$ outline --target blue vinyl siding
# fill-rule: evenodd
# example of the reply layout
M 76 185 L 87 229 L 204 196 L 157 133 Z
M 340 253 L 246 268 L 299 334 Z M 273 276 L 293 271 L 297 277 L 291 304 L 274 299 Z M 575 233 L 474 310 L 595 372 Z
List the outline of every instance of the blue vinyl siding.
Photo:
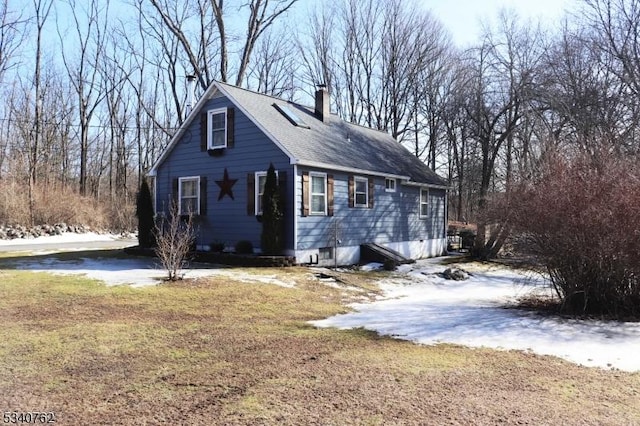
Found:
M 287 156 L 251 121 L 236 107 L 224 97 L 217 97 L 208 101 L 203 110 L 230 107 L 234 107 L 234 147 L 226 149 L 222 156 L 211 156 L 200 148 L 200 111 L 183 136 L 158 168 L 156 180 L 156 207 L 158 212 L 167 212 L 173 190 L 172 185 L 173 179 L 184 176 L 207 176 L 207 215 L 196 220 L 197 244 L 208 244 L 212 242 L 223 242 L 232 247 L 240 240 L 250 240 L 255 247 L 259 247 L 262 227 L 254 215 L 247 215 L 247 201 L 249 194 L 247 188 L 247 174 L 259 171 L 266 171 L 272 162 L 277 170 L 287 171 L 287 212 L 293 211 L 293 169 Z M 229 179 L 238 179 L 232 188 L 234 200 L 226 196 L 218 202 L 220 189 L 215 181 L 222 181 L 225 167 L 228 171 Z M 293 249 L 293 219 L 286 224 L 286 248 Z
M 285 248 L 289 250 L 301 250 L 316 249 L 333 245 L 334 225 L 338 222 L 340 246 L 356 246 L 366 242 L 389 243 L 445 238 L 445 190 L 429 189 L 429 215 L 423 218 L 419 216 L 420 202 L 420 187 L 403 185 L 397 179 L 395 192 L 385 192 L 385 178 L 381 176 L 374 177 L 373 209 L 363 207 L 349 208 L 349 173 L 292 166 L 289 157 L 254 124 L 241 110 L 224 97 L 218 96 L 208 101 L 157 169 L 156 178 L 156 211 L 167 213 L 172 198 L 174 178 L 190 176 L 207 177 L 206 214 L 196 219 L 197 244 L 207 245 L 213 242 L 223 242 L 231 248 L 240 240 L 250 240 L 255 247 L 260 247 L 261 224 L 254 215 L 247 213 L 248 196 L 254 198 L 254 193 L 247 190 L 247 175 L 266 170 L 271 162 L 279 172 L 287 172 L 286 195 Z M 201 149 L 200 112 L 225 107 L 234 107 L 234 147 L 225 149 L 221 156 L 211 156 Z M 302 216 L 302 172 L 319 172 L 334 176 L 334 216 Z M 233 187 L 234 200 L 226 196 L 218 202 L 220 189 L 216 182 L 222 180 L 226 167 L 230 179 L 238 179 Z M 369 178 L 365 173 L 356 175 Z M 293 232 L 296 221 L 298 229 Z
M 298 169 L 298 192 L 296 197 L 297 203 L 302 203 L 302 172 L 319 171 L 334 175 L 334 216 L 302 216 L 300 205 L 295 209 L 298 216 L 298 249 L 303 250 L 333 245 L 334 225 L 338 222 L 338 234 L 342 246 L 352 246 L 373 241 L 381 244 L 396 242 L 427 240 L 445 237 L 445 191 L 440 189 L 429 189 L 429 214 L 425 219 L 419 216 L 420 187 L 406 186 L 396 182 L 396 192 L 385 192 L 385 177 L 374 177 L 374 208 L 349 207 L 348 182 L 350 174 L 325 170 L 314 170 Z

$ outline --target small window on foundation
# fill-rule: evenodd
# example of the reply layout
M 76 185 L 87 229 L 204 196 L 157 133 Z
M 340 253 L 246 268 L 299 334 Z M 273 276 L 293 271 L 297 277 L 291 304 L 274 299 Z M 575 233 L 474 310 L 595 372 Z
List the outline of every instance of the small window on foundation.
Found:
M 319 249 L 319 260 L 328 260 L 333 259 L 333 247 L 325 247 Z

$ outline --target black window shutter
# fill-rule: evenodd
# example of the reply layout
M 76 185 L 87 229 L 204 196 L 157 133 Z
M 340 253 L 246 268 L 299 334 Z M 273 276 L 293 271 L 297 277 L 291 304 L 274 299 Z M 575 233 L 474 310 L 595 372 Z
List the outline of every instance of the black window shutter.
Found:
M 369 176 L 368 181 L 368 207 L 373 209 L 374 205 L 374 191 L 375 187 L 374 182 L 374 178 Z
M 201 176 L 200 179 L 200 215 L 206 215 L 207 213 L 207 177 L 205 176 Z
M 227 148 L 233 148 L 234 146 L 234 120 L 235 122 L 234 115 L 234 108 L 230 107 L 228 108 L 227 109 Z
M 248 173 L 247 176 L 247 215 L 255 215 L 255 173 Z
M 200 151 L 207 151 L 208 146 L 207 142 L 208 128 L 208 114 L 206 111 L 201 113 L 200 118 Z
M 174 205 L 176 209 L 178 209 L 179 203 L 179 189 L 178 187 L 179 183 L 179 179 L 177 178 L 173 178 L 172 181 L 172 185 L 171 202 L 172 204 L 169 209 L 170 213 L 174 207 Z

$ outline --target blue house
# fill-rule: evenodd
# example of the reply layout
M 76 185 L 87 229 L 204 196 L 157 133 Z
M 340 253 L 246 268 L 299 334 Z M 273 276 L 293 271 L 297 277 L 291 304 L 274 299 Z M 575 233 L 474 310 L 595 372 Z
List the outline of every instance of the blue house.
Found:
M 181 214 L 192 212 L 196 219 L 197 244 L 202 250 L 214 242 L 222 242 L 232 248 L 239 240 L 249 240 L 259 251 L 261 230 L 261 196 L 270 163 L 276 168 L 281 192 L 285 199 L 285 254 L 295 256 L 298 263 L 352 264 L 359 263 L 362 244 L 375 243 L 413 259 L 442 255 L 446 250 L 446 182 L 386 133 L 346 122 L 330 112 L 328 91 L 322 87 L 316 92 L 315 109 L 218 82 L 214 82 L 203 95 L 150 171 L 154 183 L 156 213 L 167 214 L 172 200 L 177 202 Z

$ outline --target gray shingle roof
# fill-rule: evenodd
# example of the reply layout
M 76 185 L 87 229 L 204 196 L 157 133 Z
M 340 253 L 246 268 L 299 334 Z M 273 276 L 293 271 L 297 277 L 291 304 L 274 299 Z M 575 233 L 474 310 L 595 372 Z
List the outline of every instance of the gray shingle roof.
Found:
M 216 83 L 223 93 L 227 95 L 233 100 L 256 122 L 281 145 L 299 165 L 325 165 L 329 168 L 357 169 L 374 173 L 408 177 L 411 182 L 445 187 L 446 182 L 387 133 L 349 123 L 332 114 L 327 122 L 322 122 L 314 113 L 314 109 L 222 83 Z M 307 124 L 309 128 L 298 127 L 292 124 L 273 104 L 286 105 Z

